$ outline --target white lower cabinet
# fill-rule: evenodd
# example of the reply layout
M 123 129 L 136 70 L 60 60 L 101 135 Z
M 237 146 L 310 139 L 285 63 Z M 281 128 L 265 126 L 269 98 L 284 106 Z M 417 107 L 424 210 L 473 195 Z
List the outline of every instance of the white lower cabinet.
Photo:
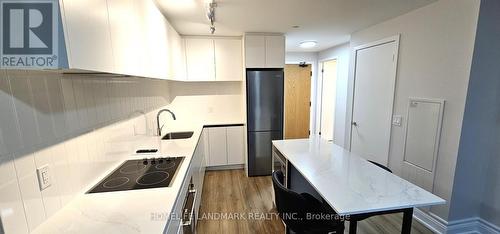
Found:
M 228 163 L 229 165 L 240 164 L 244 164 L 244 128 L 241 126 L 234 126 L 232 127 L 227 127 L 227 138 L 226 136 L 227 147 Z
M 215 127 L 213 128 L 208 128 L 209 136 L 209 166 L 218 166 L 227 165 L 227 151 L 226 147 L 227 143 L 226 132 L 226 127 Z
M 244 130 L 243 126 L 223 126 L 221 127 L 213 127 L 205 128 L 208 129 L 208 144 L 209 152 L 204 156 L 207 160 L 207 165 L 212 167 L 217 166 L 224 166 L 237 165 L 244 164 Z
M 194 210 L 193 214 L 191 227 L 196 228 L 198 217 L 199 208 L 201 204 L 201 200 L 206 166 L 205 159 L 206 145 L 205 136 L 208 132 L 204 130 L 198 141 L 198 143 L 192 157 L 190 165 L 175 203 L 172 215 L 165 233 L 171 234 L 184 233 L 184 228 L 189 229 L 190 227 L 183 226 L 184 220 L 182 220 L 183 216 L 183 212 L 187 206 L 191 207 L 192 206 Z M 189 198 L 191 192 L 195 198 L 193 203 Z

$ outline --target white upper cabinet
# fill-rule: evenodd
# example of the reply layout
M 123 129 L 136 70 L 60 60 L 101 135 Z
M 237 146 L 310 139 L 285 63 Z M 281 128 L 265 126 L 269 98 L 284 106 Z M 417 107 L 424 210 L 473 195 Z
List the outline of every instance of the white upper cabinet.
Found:
M 146 51 L 143 47 L 143 30 L 141 16 L 137 10 L 138 5 L 141 1 L 131 0 L 107 0 L 110 25 L 110 31 L 113 53 L 115 67 L 115 71 L 121 74 L 141 76 L 147 68 L 146 60 L 147 56 Z
M 266 60 L 266 68 L 284 68 L 285 64 L 285 37 L 283 36 L 265 36 L 265 45 L 266 51 L 265 55 L 266 57 L 265 62 Z
M 245 50 L 246 68 L 284 68 L 285 60 L 285 37 L 282 35 L 245 35 Z
M 61 0 L 60 8 L 67 56 L 58 56 L 62 58 L 68 57 L 67 64 L 61 63 L 61 68 L 66 69 L 84 70 L 163 79 L 181 79 L 185 75 L 183 48 L 182 40 L 157 7 L 154 0 Z
M 171 25 L 169 25 L 168 30 L 169 55 L 169 76 L 168 74 L 169 79 L 178 80 L 186 80 L 186 65 L 185 50 L 184 41 Z
M 263 36 L 258 36 L 248 35 L 246 36 L 245 37 L 245 45 L 246 67 L 249 68 L 265 68 L 265 59 L 266 55 L 265 44 L 266 46 L 265 37 Z
M 186 59 L 187 81 L 241 81 L 243 78 L 243 66 L 242 43 L 240 38 L 205 38 L 189 37 L 185 39 L 185 53 Z
M 142 47 L 146 52 L 147 57 L 146 61 L 147 65 L 144 73 L 146 77 L 159 78 L 167 78 L 169 73 L 169 57 L 168 30 L 169 24 L 163 15 L 152 0 L 137 0 L 137 9 L 142 20 L 142 41 L 143 45 Z
M 214 43 L 212 39 L 204 38 L 185 38 L 186 54 L 187 78 L 188 81 L 215 81 L 215 64 L 214 47 Z
M 215 61 L 216 69 L 215 67 L 217 81 L 241 81 L 243 78 L 243 66 L 242 47 L 242 43 L 240 39 L 215 39 Z
M 93 71 L 99 71 L 113 73 L 115 72 L 110 32 L 109 29 L 107 0 L 64 0 L 63 11 L 64 20 L 66 49 L 68 54 L 68 64 L 70 68 Z

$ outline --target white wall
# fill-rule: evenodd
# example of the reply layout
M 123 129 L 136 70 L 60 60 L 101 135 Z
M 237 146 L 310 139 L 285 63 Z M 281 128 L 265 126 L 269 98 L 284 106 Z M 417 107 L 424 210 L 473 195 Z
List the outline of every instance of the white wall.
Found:
M 479 217 L 500 227 L 500 113 L 500 68 L 497 64 L 500 60 L 500 32 L 497 27 L 500 23 L 500 2 L 496 0 L 482 0 L 481 5 L 473 59 L 461 136 L 450 211 L 450 222 Z
M 64 75 L 46 72 L 26 71 L 12 71 L 0 70 L 0 225 L 0 232 L 13 233 L 28 233 L 66 204 L 76 195 L 85 192 L 104 172 L 123 160 L 123 156 L 134 152 L 134 146 L 127 142 L 123 143 L 120 139 L 133 136 L 137 133 L 154 133 L 155 109 L 169 103 L 168 85 L 166 81 L 130 77 L 124 78 L 97 77 L 93 75 Z M 47 164 L 50 166 L 52 185 L 43 191 L 39 190 L 35 169 Z
M 210 122 L 229 121 L 234 121 L 243 122 L 246 120 L 244 106 L 242 100 L 244 98 L 242 90 L 242 82 L 237 81 L 233 82 L 169 82 L 169 95 L 174 98 L 168 108 L 175 113 L 178 119 L 196 121 L 202 120 L 206 123 Z M 166 124 L 174 124 L 168 115 L 161 116 L 166 121 Z
M 318 55 L 318 66 L 321 70 L 321 63 L 328 60 L 337 59 L 337 67 L 338 71 L 337 75 L 336 94 L 335 115 L 334 138 L 334 143 L 343 147 L 345 147 L 345 133 L 351 125 L 346 123 L 347 100 L 348 82 L 348 74 L 350 58 L 350 50 L 349 43 L 345 43 L 319 52 Z M 317 84 L 319 90 L 321 90 L 321 78 L 320 80 L 321 73 L 319 73 Z M 318 123 L 320 120 L 320 116 L 318 116 Z M 320 108 L 320 102 L 318 107 L 318 111 Z
M 431 212 L 446 220 L 448 220 L 449 204 L 453 182 L 467 89 L 471 65 L 479 7 L 479 0 L 441 0 L 424 7 L 366 29 L 351 34 L 351 49 L 357 46 L 399 34 L 401 35 L 394 107 L 394 114 L 406 117 L 408 97 L 438 98 L 446 100 L 445 110 L 436 170 L 434 178 L 434 185 L 433 192 L 448 201 L 447 205 L 432 207 Z M 402 169 L 404 146 L 404 127 L 393 127 L 391 133 L 389 164 L 396 174 L 403 175 Z M 352 65 L 349 74 L 348 108 L 352 106 L 353 69 Z M 419 180 L 429 175 L 414 168 L 415 176 L 411 181 L 418 184 Z M 349 130 L 345 138 L 349 140 Z M 349 109 L 347 119 L 351 118 Z

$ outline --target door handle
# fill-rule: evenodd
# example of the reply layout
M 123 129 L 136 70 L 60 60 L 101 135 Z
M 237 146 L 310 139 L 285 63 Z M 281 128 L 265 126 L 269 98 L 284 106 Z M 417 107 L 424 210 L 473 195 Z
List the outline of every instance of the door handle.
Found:
M 351 124 L 356 127 L 358 126 L 357 122 L 352 122 Z

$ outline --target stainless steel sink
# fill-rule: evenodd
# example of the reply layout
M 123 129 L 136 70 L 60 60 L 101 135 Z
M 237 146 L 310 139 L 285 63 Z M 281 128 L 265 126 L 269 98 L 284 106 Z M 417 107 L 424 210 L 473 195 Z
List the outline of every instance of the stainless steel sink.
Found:
M 162 139 L 162 140 L 166 140 L 183 139 L 187 139 L 192 137 L 194 132 L 190 131 L 188 132 L 171 132 L 166 134 Z

